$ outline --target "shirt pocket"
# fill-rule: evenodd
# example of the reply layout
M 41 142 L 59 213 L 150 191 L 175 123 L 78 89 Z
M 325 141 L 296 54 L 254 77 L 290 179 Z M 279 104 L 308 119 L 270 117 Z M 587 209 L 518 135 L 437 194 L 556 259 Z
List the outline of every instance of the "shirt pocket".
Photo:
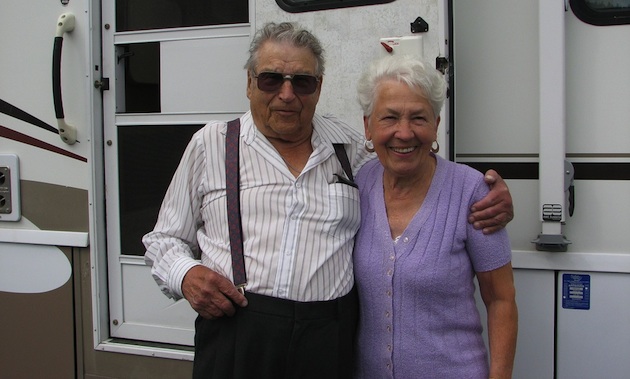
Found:
M 352 186 L 342 183 L 333 183 L 329 185 L 328 199 L 329 211 L 326 224 L 326 232 L 331 235 L 339 239 L 346 240 L 354 238 L 359 228 L 361 219 L 360 216 L 359 190 Z
M 210 240 L 214 244 L 223 248 L 229 248 L 229 239 L 227 215 L 227 201 L 226 192 L 217 190 L 218 191 L 212 191 L 204 195 L 202 202 L 201 214 L 203 225 L 198 225 L 197 228 L 202 227 L 204 236 Z

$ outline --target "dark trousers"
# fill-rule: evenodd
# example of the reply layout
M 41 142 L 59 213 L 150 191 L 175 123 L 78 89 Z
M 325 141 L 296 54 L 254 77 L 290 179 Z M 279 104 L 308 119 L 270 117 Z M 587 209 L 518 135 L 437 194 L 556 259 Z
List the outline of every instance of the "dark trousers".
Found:
M 210 320 L 198 317 L 195 323 L 195 354 L 193 372 L 193 379 L 284 379 L 316 378 L 321 379 L 348 379 L 352 377 L 353 359 L 353 346 L 358 314 L 358 301 L 355 289 L 347 295 L 335 300 L 319 302 L 298 302 L 254 294 L 246 293 L 249 305 L 244 308 L 239 308 L 234 316 Z

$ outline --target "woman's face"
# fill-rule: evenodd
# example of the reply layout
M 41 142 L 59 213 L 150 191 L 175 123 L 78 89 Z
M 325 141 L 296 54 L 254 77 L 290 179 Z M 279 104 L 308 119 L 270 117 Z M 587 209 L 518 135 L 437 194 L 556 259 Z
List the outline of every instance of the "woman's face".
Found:
M 419 91 L 411 88 L 406 84 L 392 79 L 382 81 L 378 86 L 372 114 L 364 119 L 366 138 L 372 141 L 379 159 L 387 172 L 396 176 L 407 176 L 420 175 L 428 162 L 432 159 L 430 152 L 432 144 L 437 138 L 437 130 L 440 118 L 434 114 L 431 104 Z

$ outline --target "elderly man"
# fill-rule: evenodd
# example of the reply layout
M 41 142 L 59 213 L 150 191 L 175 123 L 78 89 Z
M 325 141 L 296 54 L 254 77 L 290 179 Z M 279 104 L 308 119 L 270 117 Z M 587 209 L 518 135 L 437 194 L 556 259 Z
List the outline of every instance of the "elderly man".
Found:
M 175 299 L 186 298 L 199 316 L 196 321 L 194 378 L 351 378 L 354 335 L 357 315 L 357 302 L 351 257 L 355 235 L 360 223 L 359 193 L 351 175 L 373 156 L 365 148 L 363 135 L 334 118 L 315 114 L 323 80 L 324 68 L 323 48 L 312 34 L 289 23 L 264 25 L 252 42 L 246 67 L 248 72 L 247 89 L 251 109 L 228 127 L 225 122 L 211 122 L 194 135 L 184 154 L 163 202 L 155 228 L 143 238 L 147 251 L 145 257 L 159 286 L 166 295 Z M 499 176 L 493 190 L 477 207 L 479 212 L 471 214 L 480 227 L 501 228 L 512 218 L 511 196 Z M 236 130 L 233 145 L 226 146 L 227 130 Z M 230 203 L 230 186 L 237 188 L 236 202 Z M 225 178 L 235 171 L 238 182 Z M 235 204 L 236 212 L 228 211 L 229 204 Z M 240 213 L 241 221 L 231 219 Z M 236 149 L 239 155 L 229 158 Z

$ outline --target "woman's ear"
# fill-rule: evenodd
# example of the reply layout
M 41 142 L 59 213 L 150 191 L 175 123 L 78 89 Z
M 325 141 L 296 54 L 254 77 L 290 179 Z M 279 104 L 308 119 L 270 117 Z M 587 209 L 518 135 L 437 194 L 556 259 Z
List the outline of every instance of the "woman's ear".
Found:
M 371 134 L 369 130 L 369 117 L 367 116 L 363 116 L 364 130 L 366 140 L 371 140 Z
M 436 125 L 435 129 L 436 137 L 437 138 L 439 126 L 441 120 L 441 116 L 437 115 L 439 116 L 436 119 Z

